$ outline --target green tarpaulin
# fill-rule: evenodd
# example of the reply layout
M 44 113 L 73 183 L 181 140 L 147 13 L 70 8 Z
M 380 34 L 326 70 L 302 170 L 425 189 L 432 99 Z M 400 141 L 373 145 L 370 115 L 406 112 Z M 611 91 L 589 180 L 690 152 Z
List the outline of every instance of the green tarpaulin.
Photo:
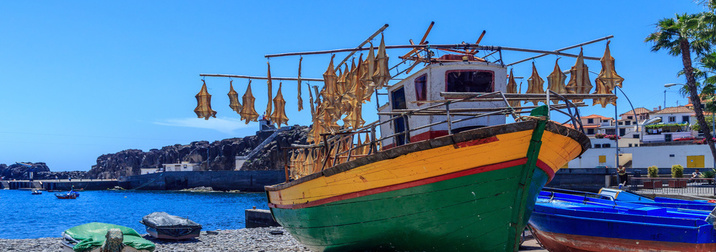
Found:
M 76 252 L 88 251 L 95 247 L 102 246 L 105 240 L 105 236 L 108 230 L 114 228 L 120 229 L 123 233 L 124 239 L 123 243 L 138 250 L 145 250 L 152 251 L 155 249 L 155 245 L 151 242 L 141 237 L 134 229 L 122 226 L 104 223 L 93 222 L 91 223 L 85 224 L 73 227 L 64 231 L 64 234 L 73 238 L 74 239 L 79 241 L 73 248 Z

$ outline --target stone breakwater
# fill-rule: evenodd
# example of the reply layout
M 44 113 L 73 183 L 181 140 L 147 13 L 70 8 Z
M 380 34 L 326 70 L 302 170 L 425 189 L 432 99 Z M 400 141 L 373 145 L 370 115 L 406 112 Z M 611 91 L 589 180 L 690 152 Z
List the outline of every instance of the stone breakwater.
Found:
M 234 230 L 218 230 L 216 234 L 209 234 L 206 232 L 202 232 L 200 238 L 183 241 L 166 241 L 154 239 L 148 235 L 144 235 L 145 238 L 155 243 L 156 247 L 155 252 L 197 252 L 226 251 L 236 252 L 251 251 L 281 252 L 288 251 L 310 251 L 291 236 L 281 227 L 272 227 L 270 228 L 254 228 Z M 40 238 L 38 239 L 0 239 L 0 251 L 12 251 L 23 252 L 27 251 L 48 252 L 62 251 L 61 238 Z M 273 235 L 269 231 L 282 231 L 284 234 Z

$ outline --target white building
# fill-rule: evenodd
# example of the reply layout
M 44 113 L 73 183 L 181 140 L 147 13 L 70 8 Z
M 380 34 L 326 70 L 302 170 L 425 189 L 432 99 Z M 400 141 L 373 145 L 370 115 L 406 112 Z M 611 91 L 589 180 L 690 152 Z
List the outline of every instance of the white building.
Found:
M 198 163 L 191 163 L 184 161 L 178 164 L 162 164 L 165 172 L 178 171 L 196 171 L 200 168 Z

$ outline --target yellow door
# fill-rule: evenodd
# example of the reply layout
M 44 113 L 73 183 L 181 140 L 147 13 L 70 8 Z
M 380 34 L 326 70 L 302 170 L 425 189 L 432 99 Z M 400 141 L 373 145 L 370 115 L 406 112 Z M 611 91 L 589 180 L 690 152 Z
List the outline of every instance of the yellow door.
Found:
M 687 168 L 703 168 L 705 163 L 704 160 L 704 155 L 697 155 L 695 156 L 687 156 Z

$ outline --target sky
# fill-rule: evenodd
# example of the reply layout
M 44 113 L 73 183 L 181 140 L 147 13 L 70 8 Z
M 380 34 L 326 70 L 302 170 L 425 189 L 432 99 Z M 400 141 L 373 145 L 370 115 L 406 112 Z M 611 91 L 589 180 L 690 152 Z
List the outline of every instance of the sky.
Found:
M 705 9 L 689 0 L 622 1 L 364 1 L 359 2 L 329 1 L 173 1 L 0 1 L 0 163 L 45 162 L 52 171 L 89 170 L 99 156 L 129 149 L 148 150 L 165 146 L 203 140 L 210 141 L 253 135 L 258 128 L 257 122 L 246 124 L 228 106 L 229 78 L 205 78 L 217 117 L 206 120 L 195 116 L 196 98 L 202 83 L 199 73 L 213 73 L 266 76 L 266 54 L 348 48 L 356 47 L 383 24 L 391 25 L 384 32 L 386 45 L 405 45 L 410 38 L 418 42 L 432 20 L 435 24 L 427 40 L 432 44 L 474 43 L 484 29 L 487 33 L 480 44 L 546 50 L 554 50 L 609 35 L 614 36 L 610 45 L 618 74 L 625 78 L 623 89 L 635 107 L 655 108 L 664 104 L 668 106 L 684 105 L 688 100 L 677 92 L 678 87 L 664 88 L 664 84 L 686 82 L 676 74 L 682 67 L 680 59 L 663 52 L 651 52 L 651 46 L 643 39 L 654 30 L 658 19 L 674 17 L 676 13 L 697 13 Z M 310 125 L 310 112 L 297 112 L 295 82 L 286 81 L 282 89 L 290 124 Z M 308 78 L 321 78 L 331 55 L 304 56 L 301 76 Z M 270 59 L 273 77 L 296 77 L 298 56 Z M 253 80 L 252 87 L 258 113 L 263 113 L 267 99 L 265 80 Z M 544 79 L 552 70 L 556 56 L 547 56 L 533 61 Z M 582 115 L 598 114 L 613 117 L 614 106 L 582 108 Z M 584 46 L 584 55 L 599 57 L 603 54 L 606 41 Z M 514 66 L 515 75 L 527 78 L 531 73 L 531 63 L 527 62 Z M 374 104 L 364 105 L 364 118 L 369 122 L 376 120 Z M 533 55 L 516 53 L 504 53 L 504 62 L 513 62 Z M 233 79 L 234 88 L 242 96 L 248 82 L 244 79 Z M 563 71 L 574 65 L 574 59 L 566 57 L 559 61 Z M 405 51 L 389 50 L 392 66 Z M 598 72 L 600 65 L 598 61 L 586 61 L 592 71 Z M 618 113 L 626 113 L 628 106 L 620 100 Z M 304 107 L 308 108 L 308 96 L 304 88 Z M 578 54 L 579 48 L 564 52 Z M 275 80 L 274 95 L 279 88 Z M 338 54 L 341 60 L 347 54 Z

